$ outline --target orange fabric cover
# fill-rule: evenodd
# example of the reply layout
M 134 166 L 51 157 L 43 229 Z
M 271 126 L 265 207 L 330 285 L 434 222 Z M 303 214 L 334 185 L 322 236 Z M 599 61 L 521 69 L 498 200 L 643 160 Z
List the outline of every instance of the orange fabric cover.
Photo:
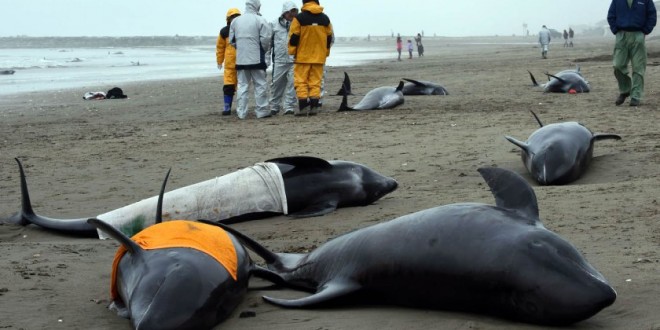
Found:
M 236 251 L 232 241 L 227 232 L 219 227 L 197 222 L 182 220 L 173 220 L 151 226 L 134 235 L 131 239 L 143 248 L 147 250 L 169 248 L 191 248 L 203 252 L 217 260 L 227 270 L 234 280 L 237 280 L 237 272 L 238 264 Z M 116 285 L 117 275 L 117 269 L 121 259 L 127 251 L 127 250 L 122 244 L 117 251 L 113 262 L 111 280 L 111 296 L 114 301 L 119 297 Z

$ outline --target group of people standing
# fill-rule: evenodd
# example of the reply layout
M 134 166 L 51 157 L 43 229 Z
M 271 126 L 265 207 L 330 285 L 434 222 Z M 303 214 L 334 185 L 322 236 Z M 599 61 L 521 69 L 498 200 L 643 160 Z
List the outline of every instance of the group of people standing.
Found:
M 569 27 L 569 31 L 565 30 L 563 31 L 564 45 L 565 49 L 567 47 L 573 47 L 573 43 L 574 33 L 573 29 Z
M 415 38 L 416 45 L 418 52 L 418 57 L 422 57 L 424 53 L 424 48 L 422 42 L 422 37 L 419 32 Z M 401 55 L 403 47 L 403 42 L 400 34 L 397 34 L 396 43 L 396 47 L 398 54 L 398 61 L 401 61 Z M 414 50 L 412 42 L 409 38 L 407 41 L 407 48 L 409 55 L 409 59 L 413 59 L 413 50 Z
M 216 45 L 216 57 L 218 68 L 224 71 L 224 102 L 223 115 L 230 115 L 234 96 L 237 101 L 236 113 L 239 119 L 246 119 L 248 114 L 248 93 L 250 85 L 254 85 L 255 105 L 255 114 L 257 118 L 267 118 L 279 113 L 299 115 L 315 115 L 320 105 L 321 91 L 325 62 L 334 41 L 333 29 L 329 18 L 323 12 L 318 0 L 303 0 L 301 10 L 291 1 L 284 1 L 281 14 L 276 20 L 270 23 L 260 15 L 261 0 L 246 0 L 245 13 L 236 8 L 229 9 L 226 15 L 227 25 L 221 29 Z M 266 69 L 272 64 L 272 82 L 268 88 Z

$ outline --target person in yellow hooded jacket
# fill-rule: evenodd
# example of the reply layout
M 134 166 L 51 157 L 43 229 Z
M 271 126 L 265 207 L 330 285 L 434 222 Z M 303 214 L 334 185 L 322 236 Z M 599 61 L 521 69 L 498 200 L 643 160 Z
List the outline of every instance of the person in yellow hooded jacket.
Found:
M 299 105 L 299 109 L 294 115 L 314 115 L 319 107 L 319 102 L 321 95 L 321 84 L 323 77 L 323 72 L 326 59 L 329 55 L 333 40 L 333 29 L 329 18 L 323 12 L 318 0 L 302 0 L 303 5 L 301 11 L 292 21 L 289 33 L 289 54 L 294 56 L 294 84 Z M 309 111 L 305 112 L 309 105 Z
M 224 63 L 223 87 L 224 101 L 224 108 L 221 115 L 230 115 L 234 94 L 235 96 L 237 82 L 236 65 L 236 49 L 231 44 L 229 38 L 229 30 L 232 20 L 241 15 L 239 8 L 232 8 L 227 11 L 226 17 L 227 25 L 221 29 L 217 40 L 216 49 L 216 56 L 218 69 L 222 71 Z

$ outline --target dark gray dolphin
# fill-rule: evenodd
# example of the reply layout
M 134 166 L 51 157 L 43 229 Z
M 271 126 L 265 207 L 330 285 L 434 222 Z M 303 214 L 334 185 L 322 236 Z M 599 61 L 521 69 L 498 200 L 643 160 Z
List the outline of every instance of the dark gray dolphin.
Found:
M 344 74 L 344 79 L 341 87 L 336 95 L 353 95 L 352 92 L 351 83 L 348 75 L 345 71 Z
M 162 223 L 162 203 L 166 179 L 159 195 L 156 224 L 146 229 L 134 236 L 135 241 L 107 223 L 97 219 L 88 220 L 89 224 L 107 233 L 122 245 L 118 251 L 113 264 L 112 303 L 110 308 L 116 310 L 119 315 L 130 319 L 133 329 L 210 329 L 225 319 L 242 300 L 247 290 L 248 280 L 253 264 L 246 250 L 231 234 L 217 227 L 190 221 L 179 220 Z M 186 243 L 200 241 L 204 242 L 201 248 L 192 247 Z M 218 254 L 202 249 L 208 246 L 217 249 Z
M 566 325 L 587 319 L 615 301 L 616 293 L 603 276 L 566 240 L 541 225 L 535 192 L 522 177 L 510 170 L 482 167 L 479 171 L 495 196 L 496 206 L 476 203 L 451 204 L 417 212 L 348 233 L 331 240 L 307 254 L 273 253 L 240 232 L 223 225 L 249 249 L 264 258 L 275 282 L 311 292 L 309 296 L 292 300 L 264 297 L 266 301 L 284 307 L 302 308 L 357 299 L 415 307 L 452 310 L 487 314 L 535 324 Z
M 543 85 L 539 85 L 532 73 L 528 71 L 534 85 L 543 88 L 544 92 L 559 93 L 567 93 L 571 90 L 573 90 L 577 93 L 585 93 L 590 91 L 590 83 L 582 76 L 579 66 L 574 70 L 565 70 L 553 75 L 545 73 L 548 77 L 549 81 Z
M 401 80 L 396 88 L 392 87 L 378 87 L 368 92 L 359 103 L 352 107 L 349 107 L 347 103 L 347 96 L 343 94 L 342 102 L 338 111 L 365 110 L 390 109 L 395 107 L 404 103 L 404 97 L 402 91 L 404 84 Z
M 275 164 L 281 174 L 288 207 L 287 215 L 295 218 L 319 216 L 332 212 L 338 207 L 363 206 L 371 204 L 397 188 L 398 184 L 394 179 L 384 176 L 364 165 L 348 161 L 335 160 L 329 161 L 314 157 L 297 156 L 272 159 L 265 162 Z M 1 222 L 23 225 L 34 224 L 55 231 L 78 236 L 97 236 L 96 228 L 86 222 L 89 217 L 74 219 L 59 219 L 42 216 L 35 213 L 31 203 L 24 171 L 21 162 L 16 158 L 19 167 L 21 188 L 21 211 L 6 219 L 0 219 Z M 234 214 L 230 217 L 210 219 L 227 223 L 258 219 L 281 214 L 283 212 L 254 211 L 247 209 L 238 214 Z M 135 209 L 135 218 L 139 218 L 142 210 L 138 208 L 140 201 L 106 213 L 96 216 L 108 222 L 102 215 L 117 213 L 130 214 L 131 208 Z M 144 227 L 123 229 L 130 236 Z M 149 206 L 152 211 L 156 207 L 150 204 Z M 225 194 L 236 194 L 233 190 Z M 207 206 L 213 209 L 214 203 Z M 179 214 L 186 214 L 183 210 Z
M 404 95 L 450 95 L 444 86 L 428 81 L 419 81 L 411 79 L 403 78 L 403 80 L 408 81 L 404 86 L 402 91 Z
M 616 134 L 593 133 L 583 125 L 577 122 L 567 122 L 544 125 L 533 111 L 530 111 L 541 127 L 530 135 L 525 143 L 509 136 L 504 136 L 508 141 L 521 148 L 521 158 L 531 176 L 541 185 L 551 185 L 566 184 L 576 180 L 585 172 L 593 156 L 594 141 L 608 139 L 621 140 L 620 136 Z

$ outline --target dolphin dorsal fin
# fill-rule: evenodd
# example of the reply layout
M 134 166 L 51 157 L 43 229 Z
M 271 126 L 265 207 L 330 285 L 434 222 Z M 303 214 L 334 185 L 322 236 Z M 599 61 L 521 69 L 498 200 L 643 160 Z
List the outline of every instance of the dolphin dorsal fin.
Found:
M 506 169 L 491 167 L 489 168 L 479 168 L 478 170 L 490 188 L 498 207 L 515 210 L 527 216 L 530 220 L 529 225 L 540 225 L 538 206 L 536 196 L 533 189 L 525 179 L 516 173 Z
M 157 205 L 155 224 L 162 223 L 162 208 L 165 190 L 166 186 L 171 170 L 171 168 L 169 168 L 161 187 L 159 194 Z
M 134 241 L 130 238 L 114 227 L 101 220 L 93 218 L 86 221 L 91 225 L 104 232 L 114 239 L 121 243 L 130 253 L 135 254 L 140 253 L 144 250 Z
M 540 127 L 541 127 L 545 126 L 543 124 L 537 115 L 531 110 L 530 111 L 532 115 L 533 115 Z
M 396 89 L 397 92 L 401 92 L 402 91 L 404 86 L 404 82 L 402 81 L 400 81 Z

